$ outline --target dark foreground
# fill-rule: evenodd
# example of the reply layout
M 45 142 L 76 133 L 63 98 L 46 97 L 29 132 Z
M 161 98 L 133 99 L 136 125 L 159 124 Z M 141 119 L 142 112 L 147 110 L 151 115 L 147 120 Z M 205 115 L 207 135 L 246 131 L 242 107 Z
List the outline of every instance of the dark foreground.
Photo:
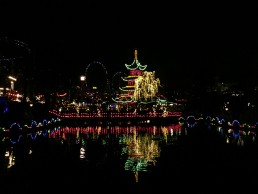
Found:
M 208 134 L 199 136 L 183 136 L 174 144 L 167 145 L 163 147 L 157 165 L 151 168 L 148 172 L 139 174 L 139 182 L 135 182 L 135 177 L 132 172 L 123 170 L 123 161 L 118 153 L 113 150 L 105 150 L 109 153 L 103 153 L 102 148 L 96 146 L 91 149 L 91 156 L 89 160 L 80 160 L 78 157 L 78 145 L 62 144 L 51 139 L 38 139 L 38 141 L 30 144 L 24 141 L 16 149 L 17 156 L 15 165 L 8 169 L 1 165 L 1 193 L 90 193 L 94 194 L 101 193 L 111 193 L 115 194 L 134 193 L 211 193 L 254 193 L 251 191 L 256 191 L 256 186 L 258 182 L 258 151 L 256 143 L 251 143 L 244 146 L 239 146 L 233 143 L 229 144 L 225 143 L 224 138 L 214 134 Z M 29 146 L 33 149 L 33 153 L 28 156 L 24 153 Z M 98 160 L 102 153 L 107 156 L 104 161 Z M 4 148 L 0 146 L 2 153 Z

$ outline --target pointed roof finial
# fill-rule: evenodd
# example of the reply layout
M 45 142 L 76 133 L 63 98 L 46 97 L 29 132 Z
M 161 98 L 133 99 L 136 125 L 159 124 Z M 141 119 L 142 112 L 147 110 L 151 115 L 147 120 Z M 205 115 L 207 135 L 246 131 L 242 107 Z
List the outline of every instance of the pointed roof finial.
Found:
M 134 55 L 134 59 L 132 63 L 130 64 L 125 64 L 126 68 L 129 70 L 140 70 L 142 71 L 146 69 L 147 65 L 141 65 L 139 61 L 138 62 L 138 58 L 137 56 L 138 52 L 136 48 L 135 47 Z
M 137 49 L 135 49 L 134 54 L 135 56 L 135 60 L 138 61 L 137 54 L 138 54 Z

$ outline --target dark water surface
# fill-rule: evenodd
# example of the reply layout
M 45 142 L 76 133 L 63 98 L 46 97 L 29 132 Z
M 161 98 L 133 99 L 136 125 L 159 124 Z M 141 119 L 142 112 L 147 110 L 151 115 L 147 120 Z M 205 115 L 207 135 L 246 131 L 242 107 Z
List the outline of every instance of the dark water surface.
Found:
M 234 137 L 227 130 L 217 126 L 209 127 L 205 126 L 190 128 L 177 124 L 162 126 L 115 126 L 59 127 L 31 133 L 21 136 L 3 137 L 0 146 L 1 193 L 51 193 L 55 192 L 64 193 L 163 193 L 251 193 L 258 183 L 258 152 L 255 134 L 251 136 L 241 134 L 239 137 Z

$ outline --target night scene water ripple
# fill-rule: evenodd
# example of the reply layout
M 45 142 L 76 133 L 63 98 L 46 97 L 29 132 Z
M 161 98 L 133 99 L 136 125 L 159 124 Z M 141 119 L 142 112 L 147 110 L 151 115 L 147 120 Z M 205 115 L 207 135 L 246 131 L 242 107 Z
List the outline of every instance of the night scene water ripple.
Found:
M 241 177 L 246 175 L 241 171 L 249 165 L 254 166 L 257 160 L 256 141 L 255 133 L 241 131 L 238 136 L 234 135 L 232 129 L 224 129 L 220 126 L 205 126 L 189 128 L 181 123 L 162 126 L 153 126 L 149 125 L 137 126 L 81 126 L 75 127 L 63 126 L 11 137 L 3 137 L 1 143 L 1 175 L 4 179 L 3 190 L 11 190 L 24 191 L 33 188 L 43 187 L 46 181 L 50 184 L 62 184 L 60 191 L 65 189 L 65 185 L 71 185 L 76 192 L 83 187 L 87 190 L 95 193 L 99 191 L 128 192 L 150 193 L 156 189 L 163 190 L 162 186 L 169 183 L 178 189 L 184 190 L 183 185 L 197 182 L 194 178 L 193 173 L 197 173 L 196 169 L 199 169 L 198 173 L 209 178 L 212 182 L 227 181 L 231 182 L 231 175 L 238 172 Z M 219 173 L 226 169 L 228 170 L 223 180 Z M 191 180 L 180 182 L 178 178 L 184 179 L 187 175 Z M 247 171 L 257 175 L 257 168 L 252 171 Z M 208 169 L 212 176 L 204 169 Z M 204 183 L 209 185 L 211 183 L 206 181 Z

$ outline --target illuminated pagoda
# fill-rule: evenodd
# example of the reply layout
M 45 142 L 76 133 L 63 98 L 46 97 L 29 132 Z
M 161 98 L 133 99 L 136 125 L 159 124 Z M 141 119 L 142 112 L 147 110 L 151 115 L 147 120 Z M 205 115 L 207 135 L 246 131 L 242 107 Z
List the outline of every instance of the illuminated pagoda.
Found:
M 134 54 L 134 59 L 132 63 L 130 64 L 125 64 L 126 69 L 129 70 L 129 75 L 126 77 L 122 77 L 122 80 L 128 83 L 127 84 L 127 85 L 119 88 L 121 92 L 121 93 L 118 100 L 116 101 L 129 102 L 133 102 L 134 100 L 135 84 L 135 80 L 140 76 L 142 76 L 142 72 L 147 68 L 147 65 L 141 65 L 138 59 L 138 53 L 137 49 L 135 49 Z

